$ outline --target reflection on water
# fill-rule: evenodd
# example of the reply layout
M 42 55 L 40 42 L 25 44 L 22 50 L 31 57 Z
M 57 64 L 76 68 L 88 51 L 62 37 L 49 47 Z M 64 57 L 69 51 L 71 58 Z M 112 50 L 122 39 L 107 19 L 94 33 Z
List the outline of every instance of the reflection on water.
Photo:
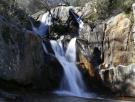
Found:
M 58 96 L 54 94 L 45 94 L 41 93 L 43 94 L 39 93 L 38 94 L 36 93 L 13 93 L 12 91 L 12 93 L 0 91 L 0 102 L 134 102 L 135 99 L 124 99 L 124 100 L 116 98 L 110 99 L 112 98 L 108 99 L 110 98 L 97 98 L 93 99 L 89 98 L 90 99 L 86 98 L 73 97 L 67 96 Z

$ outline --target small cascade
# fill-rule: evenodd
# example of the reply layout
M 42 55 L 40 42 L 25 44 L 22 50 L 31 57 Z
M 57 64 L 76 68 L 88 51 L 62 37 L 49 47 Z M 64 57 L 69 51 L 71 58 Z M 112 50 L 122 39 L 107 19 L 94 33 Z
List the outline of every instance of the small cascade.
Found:
M 81 97 L 87 97 L 85 96 L 91 97 L 90 94 L 87 94 L 86 89 L 86 87 L 83 80 L 80 72 L 76 65 L 76 38 L 73 38 L 69 43 L 65 52 L 63 46 L 63 45 L 61 41 L 62 39 L 57 40 L 59 41 L 54 40 L 50 40 L 51 47 L 55 54 L 55 56 L 59 62 L 62 66 L 64 71 L 64 75 L 60 85 L 60 89 L 55 92 L 62 95 L 69 95 Z M 49 11 L 42 16 L 41 23 L 39 27 L 35 27 L 31 20 L 31 22 L 33 31 L 37 34 L 42 38 L 43 38 L 48 34 L 49 28 L 52 24 L 52 17 L 50 13 L 49 15 Z M 76 22 L 79 24 L 79 28 L 82 29 L 83 27 L 83 23 L 80 17 L 72 11 L 71 14 Z M 46 54 L 50 54 L 50 53 L 46 46 L 44 41 L 42 41 L 42 45 L 43 49 Z
M 76 60 L 76 45 L 75 47 L 76 43 L 76 38 L 74 38 L 69 42 L 65 55 L 66 57 L 69 62 L 74 62 L 75 64 Z
M 79 15 L 75 13 L 73 9 L 71 9 L 69 10 L 69 14 L 72 18 L 74 22 L 75 20 L 76 24 L 77 22 L 79 26 L 79 31 L 83 31 L 82 30 L 84 27 L 84 23 Z
M 37 34 L 42 38 L 46 36 L 49 32 L 49 26 L 53 25 L 52 24 L 52 18 L 51 13 L 50 15 L 48 11 L 47 13 L 46 13 L 43 15 L 41 20 L 40 21 L 40 26 L 39 27 L 35 27 L 32 21 L 30 20 L 32 26 L 33 32 Z
M 87 95 L 89 94 L 86 93 L 86 87 L 83 81 L 82 76 L 79 70 L 76 65 L 76 38 L 74 38 L 69 42 L 66 52 L 64 52 L 63 46 L 61 41 L 57 41 L 53 40 L 50 41 L 52 48 L 55 54 L 55 56 L 58 60 L 61 65 L 63 66 L 64 74 L 63 78 L 61 82 L 60 89 L 54 93 L 56 93 L 62 95 L 69 95 L 81 97 L 87 97 L 85 96 L 92 97 Z
M 42 46 L 45 53 L 48 54 L 48 51 L 43 41 L 42 42 Z

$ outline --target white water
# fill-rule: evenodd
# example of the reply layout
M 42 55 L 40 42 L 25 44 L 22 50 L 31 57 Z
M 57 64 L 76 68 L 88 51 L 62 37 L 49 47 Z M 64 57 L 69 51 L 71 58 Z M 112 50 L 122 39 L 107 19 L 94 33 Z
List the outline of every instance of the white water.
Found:
M 31 24 L 32 24 L 32 28 L 34 32 L 42 37 L 44 37 L 48 32 L 50 24 L 51 26 L 52 24 L 52 20 L 51 13 L 50 15 L 48 11 L 47 13 L 46 13 L 43 15 L 41 20 L 40 21 L 41 23 L 39 27 L 38 28 L 34 26 L 33 22 L 30 20 Z
M 45 45 L 44 44 L 43 40 L 42 42 L 42 46 L 45 53 L 48 54 L 48 51 Z
M 83 81 L 82 76 L 79 70 L 76 65 L 76 38 L 73 38 L 69 43 L 69 44 L 66 51 L 64 51 L 63 47 L 63 43 L 62 45 L 61 40 L 57 41 L 53 40 L 50 41 L 52 48 L 55 54 L 55 56 L 59 62 L 62 66 L 64 70 L 64 74 L 63 78 L 61 82 L 60 88 L 56 93 L 63 95 L 69 95 L 83 97 L 91 97 L 90 94 L 87 94 L 85 85 Z M 50 25 L 52 25 L 52 21 L 51 23 L 52 18 L 50 14 L 49 13 L 45 13 L 42 18 L 40 26 L 38 28 L 34 27 L 33 23 L 32 22 L 33 30 L 34 32 L 38 34 L 42 37 L 44 37 L 46 35 Z M 43 41 L 42 44 L 43 48 L 45 52 L 45 53 L 49 53 Z M 79 22 L 79 25 L 82 24 L 81 26 L 83 26 L 82 22 Z
M 55 55 L 58 60 L 63 67 L 64 71 L 64 75 L 62 80 L 61 82 L 60 89 L 54 93 L 56 93 L 62 95 L 69 95 L 81 97 L 91 97 L 89 93 L 88 95 L 86 92 L 86 87 L 83 81 L 82 76 L 79 70 L 76 65 L 76 38 L 74 38 L 69 42 L 66 52 L 64 52 L 63 46 L 61 42 L 62 41 L 58 41 L 52 40 L 50 41 L 52 48 L 55 53 Z
M 73 16 L 74 16 L 79 25 L 79 31 L 83 31 L 82 30 L 84 27 L 84 23 L 81 18 L 80 16 L 75 15 L 73 11 L 71 11 Z

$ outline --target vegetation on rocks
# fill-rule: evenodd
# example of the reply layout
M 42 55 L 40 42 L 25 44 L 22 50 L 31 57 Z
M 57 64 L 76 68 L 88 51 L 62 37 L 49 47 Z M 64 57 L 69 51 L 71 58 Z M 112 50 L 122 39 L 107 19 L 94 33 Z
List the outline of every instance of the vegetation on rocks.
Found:
M 107 19 L 105 18 L 109 17 L 114 13 L 115 14 L 116 12 L 116 14 L 122 11 L 127 12 L 125 13 L 130 13 L 132 9 L 132 5 L 135 1 L 133 0 L 97 0 L 97 15 L 99 19 Z

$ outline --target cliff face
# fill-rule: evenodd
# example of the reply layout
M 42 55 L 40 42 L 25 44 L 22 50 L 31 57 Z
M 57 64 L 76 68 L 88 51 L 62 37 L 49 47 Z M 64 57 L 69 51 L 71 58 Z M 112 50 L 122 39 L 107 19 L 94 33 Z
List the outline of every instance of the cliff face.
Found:
M 12 88 L 12 83 L 14 86 L 14 82 L 19 84 L 23 86 L 31 84 L 32 85 L 28 88 L 32 88 L 34 86 L 38 87 L 38 88 L 50 90 L 51 89 L 58 87 L 62 75 L 62 71 L 61 66 L 56 59 L 56 58 L 46 55 L 45 54 L 42 47 L 41 40 L 37 37 L 31 33 L 26 31 L 22 28 L 18 27 L 18 26 L 13 24 L 9 21 L 7 21 L 4 17 L 0 16 L 0 81 L 4 84 L 1 84 L 1 88 L 2 87 Z M 55 70 L 54 68 L 55 66 Z
M 14 79 L 18 81 L 19 82 L 23 82 L 23 81 L 27 82 L 27 81 L 29 82 L 33 76 L 33 74 L 37 71 L 35 70 L 41 69 L 40 67 L 44 66 L 44 60 L 42 48 L 40 43 L 38 39 L 39 38 L 37 38 L 31 34 L 30 34 L 23 32 L 23 30 L 14 25 L 11 24 L 11 23 L 4 21 L 1 17 L 0 24 L 0 30 L 1 28 L 0 35 L 0 39 L 1 37 L 0 44 L 1 45 L 0 62 L 1 67 L 0 70 L 1 70 L 0 72 L 1 74 L 0 75 L 2 78 L 6 78 L 10 80 Z M 39 51 L 41 52 L 38 52 Z
M 126 65 L 131 64 L 129 63 L 134 63 L 134 57 L 135 59 L 134 53 L 134 49 L 132 30 L 132 26 L 131 19 L 127 17 L 127 15 L 123 13 L 120 14 L 114 17 L 109 20 L 108 19 L 107 25 L 105 39 L 105 41 L 109 41 L 107 46 L 108 48 L 106 53 L 104 54 L 107 56 L 105 60 L 105 62 L 109 61 L 115 65 L 121 64 Z

